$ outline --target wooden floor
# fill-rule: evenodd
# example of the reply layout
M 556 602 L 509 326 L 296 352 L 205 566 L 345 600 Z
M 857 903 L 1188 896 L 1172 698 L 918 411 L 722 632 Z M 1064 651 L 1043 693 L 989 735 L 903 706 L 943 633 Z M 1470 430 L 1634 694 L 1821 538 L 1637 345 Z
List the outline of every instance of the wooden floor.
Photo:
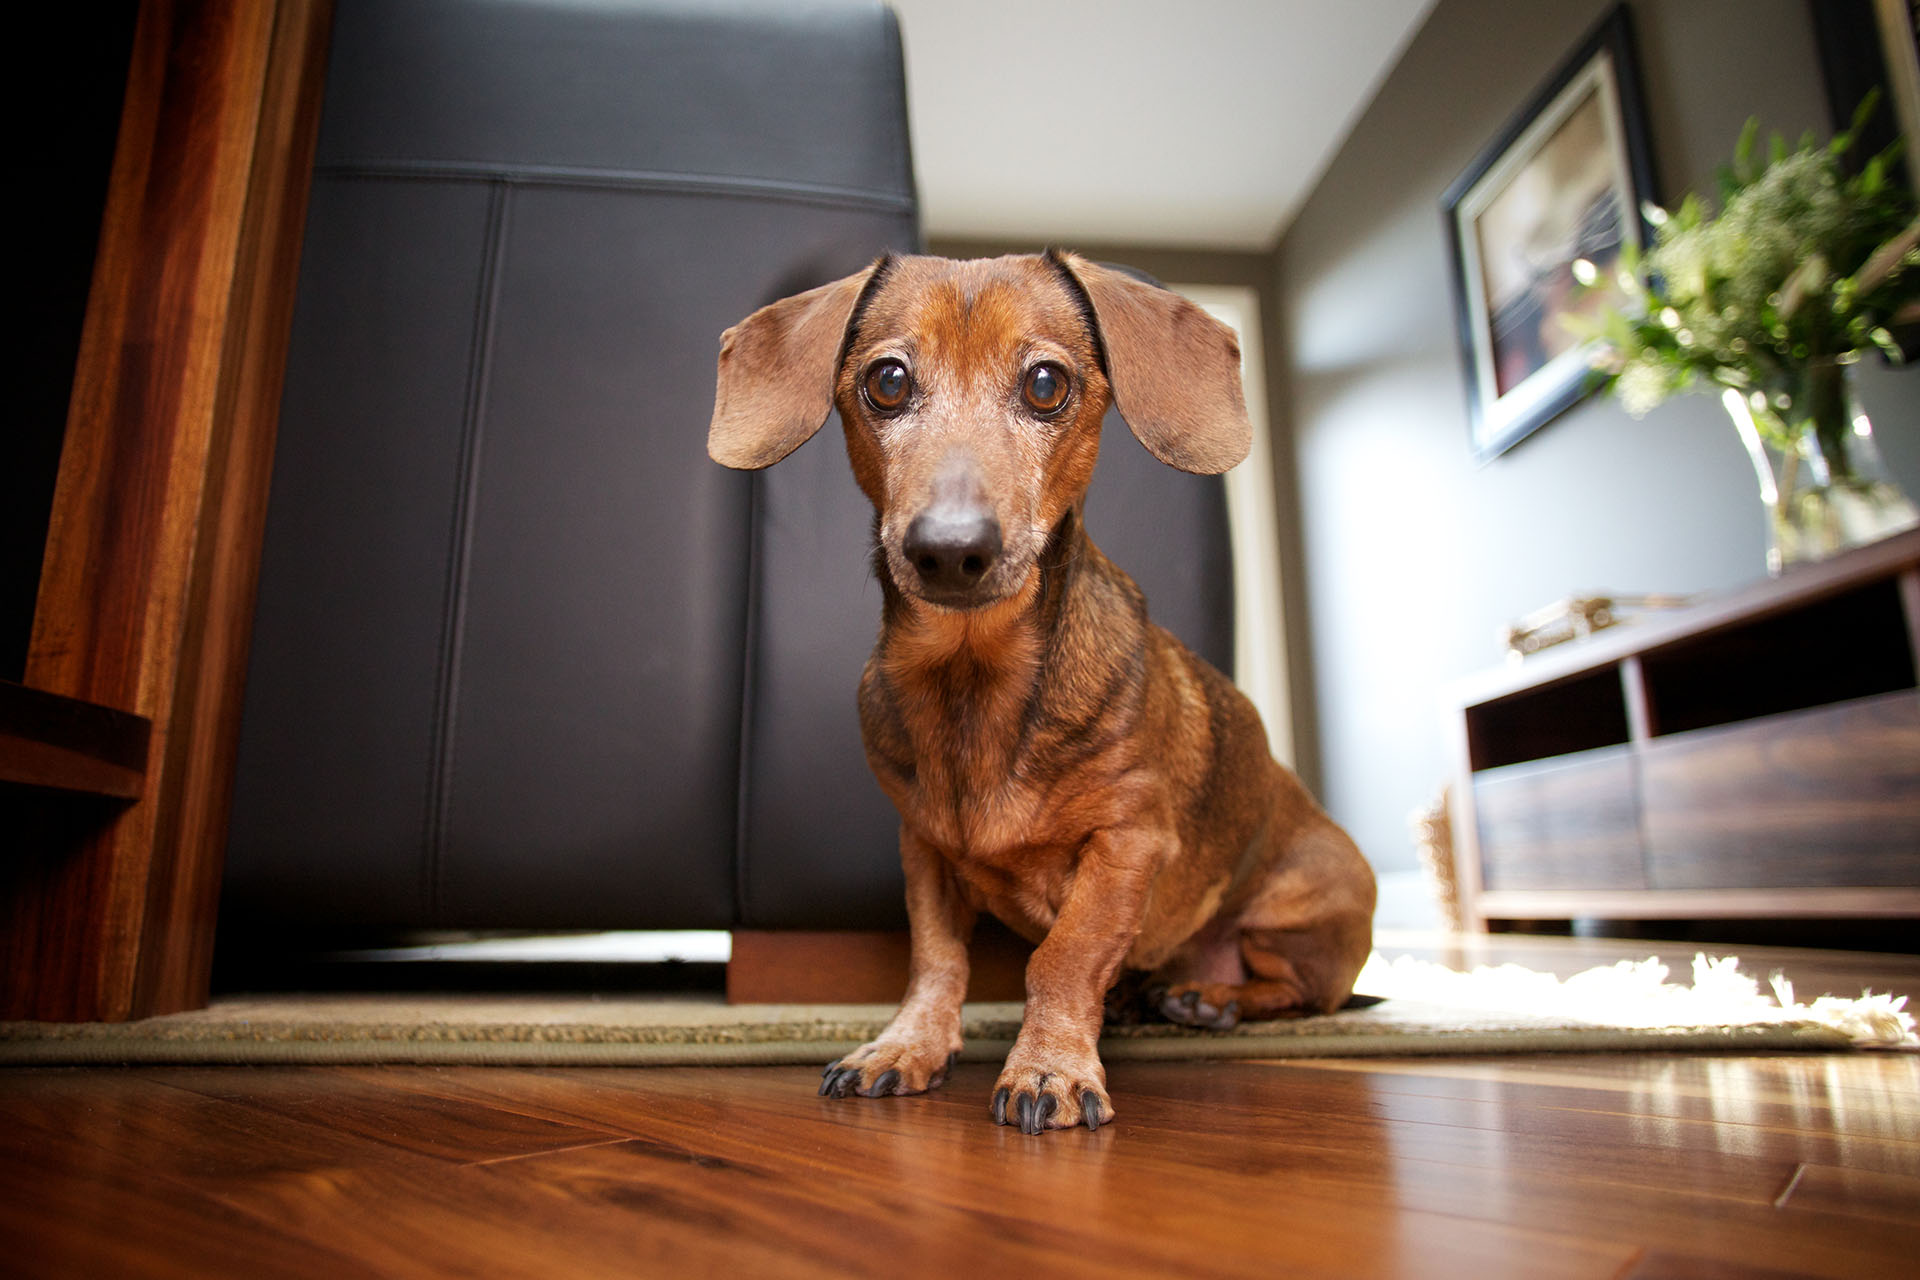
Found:
M 815 1096 L 816 1069 L 176 1068 L 0 1070 L 0 1274 L 30 1276 L 945 1276 L 1056 1275 L 1526 1277 L 1914 1276 L 1920 1247 L 1920 1056 L 1889 1053 L 1782 1057 L 1612 1056 L 1247 1063 L 1118 1063 L 1109 1072 L 1120 1117 L 1110 1127 L 1028 1138 L 987 1119 L 992 1067 L 964 1065 L 938 1094 L 911 1099 L 829 1101 Z M 1920 977 L 1913 959 L 1837 957 L 1828 968 L 1845 980 L 1878 971 L 1881 991 Z M 1511 943 L 1518 950 L 1568 961 L 1549 944 Z M 1805 993 L 1825 974 L 1804 963 L 1795 972 Z

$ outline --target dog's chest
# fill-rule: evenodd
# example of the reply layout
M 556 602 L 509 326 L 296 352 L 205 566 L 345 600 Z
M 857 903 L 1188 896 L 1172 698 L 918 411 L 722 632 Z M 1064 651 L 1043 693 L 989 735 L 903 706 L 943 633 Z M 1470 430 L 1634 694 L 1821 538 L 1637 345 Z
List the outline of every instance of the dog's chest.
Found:
M 1056 735 L 1036 727 L 1034 690 L 1011 682 L 960 685 L 938 682 L 862 692 L 870 759 L 880 782 L 910 827 L 959 867 L 975 867 L 983 888 L 1001 878 L 1029 881 L 1042 866 L 1068 861 L 1090 833 L 1125 816 L 1109 752 L 1063 751 Z

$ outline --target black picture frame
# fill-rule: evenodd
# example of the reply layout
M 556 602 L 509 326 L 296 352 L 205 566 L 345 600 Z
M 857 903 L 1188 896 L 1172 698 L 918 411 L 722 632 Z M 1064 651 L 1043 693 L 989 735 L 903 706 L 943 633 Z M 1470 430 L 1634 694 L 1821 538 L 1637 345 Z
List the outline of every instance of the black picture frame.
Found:
M 1642 209 L 1657 197 L 1650 136 L 1629 12 L 1623 3 L 1612 8 L 1557 67 L 1446 191 L 1442 202 L 1451 254 L 1458 331 L 1468 391 L 1471 445 L 1476 462 L 1489 462 L 1583 399 L 1596 385 L 1589 366 L 1590 345 L 1573 338 L 1560 322 L 1573 312 L 1593 310 L 1611 298 L 1605 289 L 1584 290 L 1574 276 L 1573 263 L 1584 259 L 1604 279 L 1615 269 L 1623 246 L 1646 246 L 1652 234 Z
M 1890 167 L 1920 195 L 1920 166 L 1913 161 L 1920 144 L 1920 36 L 1916 32 L 1915 8 L 1910 0 L 1809 0 L 1808 7 L 1821 67 L 1831 126 L 1836 133 L 1851 127 L 1855 112 L 1870 92 L 1879 94 L 1879 105 L 1862 127 L 1847 161 L 1855 168 L 1899 140 L 1904 140 Z

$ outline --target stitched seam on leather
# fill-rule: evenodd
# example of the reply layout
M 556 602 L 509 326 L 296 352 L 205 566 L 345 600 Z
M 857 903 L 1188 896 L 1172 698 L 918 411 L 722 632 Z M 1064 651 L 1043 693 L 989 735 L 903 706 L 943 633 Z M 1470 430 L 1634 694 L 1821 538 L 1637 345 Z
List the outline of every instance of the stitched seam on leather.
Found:
M 483 431 L 511 202 L 511 186 L 500 182 L 490 191 L 485 245 L 477 286 L 476 310 L 462 418 L 459 486 L 455 496 L 445 597 L 439 687 L 436 691 L 434 760 L 427 818 L 425 879 L 429 917 L 440 921 L 455 768 L 459 689 Z
M 736 817 L 733 864 L 735 928 L 750 926 L 748 849 L 751 826 L 752 751 L 754 739 L 754 712 L 760 623 L 762 555 L 759 543 L 763 528 L 764 471 L 748 474 L 746 574 L 738 748 L 735 779 Z
M 917 204 L 912 193 L 810 182 L 725 175 L 458 161 L 396 160 L 358 164 L 333 164 L 316 167 L 316 174 L 335 179 L 487 182 L 523 186 L 582 187 L 783 199 L 807 203 L 912 212 Z

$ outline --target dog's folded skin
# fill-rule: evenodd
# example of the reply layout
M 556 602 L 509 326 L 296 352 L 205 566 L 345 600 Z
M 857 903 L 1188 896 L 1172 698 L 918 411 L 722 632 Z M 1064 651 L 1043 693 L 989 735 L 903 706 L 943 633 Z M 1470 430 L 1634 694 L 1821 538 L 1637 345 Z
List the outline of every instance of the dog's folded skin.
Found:
M 1232 334 L 1178 297 L 1068 255 L 970 262 L 890 258 L 853 277 L 761 310 L 726 335 L 709 451 L 728 466 L 768 466 L 810 436 L 837 402 L 855 475 L 876 509 L 876 562 L 884 598 L 881 634 L 858 691 L 869 764 L 899 812 L 913 955 L 906 999 L 882 1036 L 827 1068 L 819 1091 L 835 1097 L 917 1093 L 942 1083 L 959 1048 L 969 930 L 985 909 L 1034 942 L 1023 1026 L 990 1098 L 993 1119 L 1035 1133 L 1114 1118 L 1096 1045 L 1111 993 L 1126 1009 L 1200 1027 L 1333 1010 L 1344 1001 L 1370 948 L 1374 881 L 1361 853 L 1270 754 L 1255 710 L 1224 677 L 1151 622 L 1138 587 L 1087 538 L 1080 515 L 1109 398 L 1156 457 L 1187 470 L 1218 473 L 1245 456 L 1248 435 Z

